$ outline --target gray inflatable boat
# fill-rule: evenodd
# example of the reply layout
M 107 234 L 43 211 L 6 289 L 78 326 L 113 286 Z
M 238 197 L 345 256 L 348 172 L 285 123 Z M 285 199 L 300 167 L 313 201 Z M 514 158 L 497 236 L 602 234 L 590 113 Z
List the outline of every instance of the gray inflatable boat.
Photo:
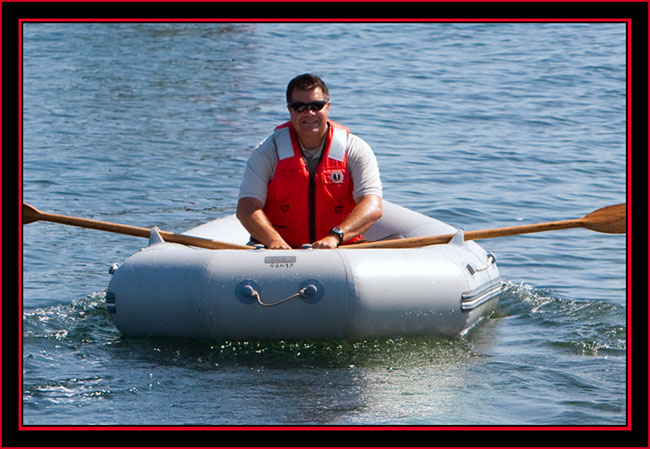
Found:
M 420 336 L 454 337 L 465 333 L 494 310 L 503 286 L 494 256 L 472 241 L 464 241 L 462 232 L 442 222 L 384 200 L 382 218 L 364 235 L 369 241 L 456 233 L 450 243 L 405 249 L 358 249 L 342 247 L 335 250 L 269 250 L 262 248 L 246 250 L 210 250 L 164 242 L 157 230 L 152 230 L 149 245 L 112 269 L 113 276 L 106 293 L 107 308 L 118 329 L 126 336 L 170 336 L 224 339 L 286 339 L 333 340 Z M 234 216 L 226 216 L 190 230 L 184 234 L 245 245 L 250 236 Z

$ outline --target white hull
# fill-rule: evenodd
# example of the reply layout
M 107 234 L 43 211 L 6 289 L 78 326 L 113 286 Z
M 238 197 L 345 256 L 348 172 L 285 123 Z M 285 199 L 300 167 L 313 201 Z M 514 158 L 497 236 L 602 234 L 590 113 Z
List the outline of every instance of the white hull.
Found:
M 154 233 L 150 246 L 131 256 L 115 271 L 107 292 L 107 306 L 118 329 L 127 336 L 174 336 L 225 339 L 356 339 L 401 336 L 456 336 L 470 328 L 493 310 L 496 305 L 501 287 L 500 276 L 493 257 L 474 242 L 452 242 L 448 244 L 409 249 L 265 250 L 207 250 L 160 242 Z M 366 235 L 370 240 L 454 233 L 455 228 L 384 200 L 384 216 Z M 248 235 L 233 215 L 190 230 L 186 234 L 236 243 L 246 243 Z M 274 303 L 297 294 L 302 288 L 304 293 L 274 306 L 262 306 L 257 302 Z M 259 297 L 250 294 L 258 291 Z

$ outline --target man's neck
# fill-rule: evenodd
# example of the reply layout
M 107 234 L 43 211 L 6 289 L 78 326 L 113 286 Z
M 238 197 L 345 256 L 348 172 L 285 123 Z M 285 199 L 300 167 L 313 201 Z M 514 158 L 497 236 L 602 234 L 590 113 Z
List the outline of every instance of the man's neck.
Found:
M 326 136 L 322 136 L 322 137 L 307 138 L 307 139 L 299 137 L 299 140 L 302 147 L 306 150 L 315 150 L 321 147 L 324 141 L 325 137 Z
M 329 123 L 324 134 L 321 136 L 302 136 L 298 135 L 298 139 L 303 149 L 312 151 L 318 149 L 322 146 L 325 139 L 327 135 L 329 128 Z

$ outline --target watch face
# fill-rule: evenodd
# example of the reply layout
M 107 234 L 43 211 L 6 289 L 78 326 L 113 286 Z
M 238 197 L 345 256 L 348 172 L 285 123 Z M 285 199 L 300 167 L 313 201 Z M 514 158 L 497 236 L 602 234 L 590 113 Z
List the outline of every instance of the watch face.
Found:
M 339 239 L 339 243 L 341 243 L 343 240 L 344 234 L 342 230 L 337 227 L 334 227 L 330 232 L 330 234 L 335 236 Z

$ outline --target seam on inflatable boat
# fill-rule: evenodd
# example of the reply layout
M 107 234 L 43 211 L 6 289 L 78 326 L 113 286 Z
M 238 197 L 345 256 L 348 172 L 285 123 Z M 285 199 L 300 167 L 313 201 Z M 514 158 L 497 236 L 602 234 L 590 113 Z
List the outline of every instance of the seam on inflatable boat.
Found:
M 346 328 L 344 332 L 344 339 L 354 338 L 354 327 L 353 325 L 356 321 L 356 309 L 358 309 L 356 290 L 356 285 L 353 275 L 352 277 L 353 271 L 347 258 L 343 256 L 343 252 L 340 250 L 335 250 L 341 260 L 345 275 L 345 282 L 347 286 L 346 290 L 348 295 L 347 302 L 348 306 L 348 310 Z

